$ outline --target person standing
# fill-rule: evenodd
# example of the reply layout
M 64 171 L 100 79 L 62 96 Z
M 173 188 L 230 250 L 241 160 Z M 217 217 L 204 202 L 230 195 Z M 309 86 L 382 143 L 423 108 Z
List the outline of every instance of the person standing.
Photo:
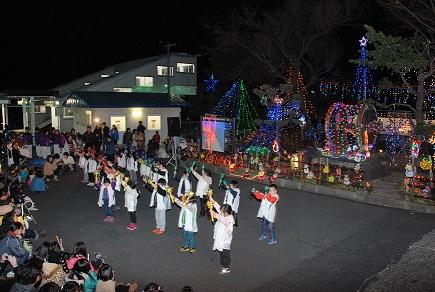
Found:
M 167 188 L 165 179 L 160 178 L 157 183 L 157 187 L 153 190 L 151 198 L 150 207 L 154 207 L 155 209 L 156 228 L 153 231 L 154 234 L 159 235 L 164 233 L 166 224 L 166 210 L 170 209 L 170 201 L 169 196 L 167 193 Z
M 88 126 L 86 131 L 82 136 L 83 143 L 85 144 L 85 150 L 86 152 L 88 148 L 93 146 L 93 143 L 94 139 L 93 134 L 91 128 L 91 126 Z
M 238 218 L 237 220 L 238 209 L 240 201 L 240 190 L 238 187 L 238 183 L 236 180 L 232 180 L 226 190 L 224 199 L 223 204 L 227 204 L 231 206 L 232 210 L 232 214 L 234 218 L 235 224 L 234 226 L 237 227 L 238 225 Z
M 268 229 L 269 231 L 270 239 L 267 244 L 275 244 L 277 243 L 274 224 L 275 220 L 276 212 L 276 205 L 279 199 L 279 196 L 277 190 L 277 186 L 274 184 L 269 185 L 269 186 L 269 191 L 266 195 L 256 190 L 253 194 L 258 200 L 261 200 L 261 204 L 257 216 L 258 218 L 262 218 L 262 223 L 261 232 L 259 240 L 263 240 L 267 237 L 266 235 Z
M 137 128 L 137 131 L 140 132 L 145 133 L 146 128 L 144 127 L 146 126 L 144 126 L 142 121 L 139 121 Z
M 230 205 L 226 204 L 221 206 L 215 201 L 212 199 L 208 204 L 212 205 L 217 211 L 216 213 L 211 207 L 210 210 L 211 215 L 218 220 L 215 225 L 213 237 L 214 241 L 213 246 L 213 250 L 218 250 L 220 257 L 220 263 L 221 269 L 218 274 L 225 274 L 230 273 L 230 268 L 229 270 L 231 260 L 230 257 L 230 250 L 233 234 L 234 219 L 232 215 L 232 210 Z
M 194 170 L 192 170 L 192 173 L 198 181 L 195 195 L 199 198 L 200 213 L 200 217 L 202 217 L 206 215 L 206 207 L 208 191 L 210 188 L 212 184 L 211 172 L 207 169 L 203 169 L 202 171 L 202 175 L 201 175 Z
M 106 218 L 103 220 L 106 222 L 114 222 L 113 212 L 112 210 L 112 206 L 115 205 L 115 200 L 114 191 L 108 178 L 106 178 L 103 185 L 101 186 L 99 195 L 98 206 L 100 207 L 104 207 L 104 212 L 105 210 Z
M 127 128 L 123 135 L 123 139 L 122 144 L 125 145 L 128 151 L 131 150 L 132 145 L 133 141 L 133 136 L 130 128 Z
M 102 139 L 101 128 L 98 126 L 96 126 L 95 130 L 94 128 L 93 139 L 93 147 L 97 153 L 100 153 L 102 144 Z
M 152 138 L 152 139 L 158 146 L 160 143 L 160 136 L 158 131 L 156 131 Z
M 112 125 L 112 128 L 110 132 L 110 136 L 114 144 L 117 145 L 118 143 L 119 137 L 119 133 L 117 127 L 114 125 Z
M 124 186 L 125 190 L 125 209 L 126 207 L 130 218 L 130 223 L 127 227 L 128 230 L 132 231 L 136 229 L 136 224 L 137 220 L 136 215 L 137 203 L 137 199 L 139 195 L 135 185 L 132 181 L 128 181 Z
M 142 158 L 144 157 L 145 149 L 145 137 L 144 133 L 138 130 L 137 137 L 136 136 L 137 146 L 137 150 L 138 158 Z
M 103 138 L 108 138 L 110 135 L 110 130 L 108 126 L 107 126 L 105 122 L 103 122 L 102 125 L 102 130 Z

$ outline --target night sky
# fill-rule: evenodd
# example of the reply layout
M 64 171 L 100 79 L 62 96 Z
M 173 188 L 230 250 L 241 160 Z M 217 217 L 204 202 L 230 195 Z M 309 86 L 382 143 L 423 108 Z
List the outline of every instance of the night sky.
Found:
M 193 0 L 194 1 L 140 1 L 133 3 L 129 1 L 117 1 L 116 5 L 101 1 L 89 1 L 85 4 L 74 1 L 59 1 L 50 4 L 33 0 L 33 4 L 23 3 L 8 6 L 1 4 L 2 14 L 0 18 L 1 51 L 0 56 L 0 90 L 9 89 L 48 89 L 110 65 L 129 60 L 165 53 L 162 43 L 171 42 L 178 43 L 174 51 L 197 54 L 201 52 L 200 48 L 211 44 L 212 40 L 209 33 L 201 25 L 202 20 L 219 22 L 233 9 L 243 2 L 238 0 L 213 2 Z M 345 35 L 355 38 L 343 57 L 343 67 L 352 68 L 346 60 L 350 58 L 357 58 L 358 39 L 363 31 L 361 23 L 346 30 Z M 283 0 L 251 1 L 247 3 L 267 8 L 280 4 Z M 364 16 L 362 22 L 372 19 L 377 10 L 369 7 Z

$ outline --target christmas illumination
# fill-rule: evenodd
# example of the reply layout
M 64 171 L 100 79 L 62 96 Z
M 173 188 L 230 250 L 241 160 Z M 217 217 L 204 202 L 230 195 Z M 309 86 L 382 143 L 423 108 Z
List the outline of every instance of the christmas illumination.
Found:
M 241 80 L 233 83 L 229 90 L 226 93 L 219 101 L 217 105 L 211 110 L 211 114 L 222 117 L 235 117 L 236 123 L 236 135 L 249 133 L 255 130 L 256 128 L 254 121 L 258 116 L 255 109 L 252 104 L 246 88 L 243 81 Z
M 371 95 L 373 88 L 372 78 L 368 67 L 367 60 L 368 62 L 366 48 L 368 40 L 364 36 L 360 41 L 361 52 L 358 65 L 357 64 L 357 69 L 356 78 L 354 83 L 353 90 L 354 95 L 358 101 L 366 101 L 367 97 Z
M 212 93 L 216 91 L 217 84 L 219 83 L 219 80 L 214 78 L 214 76 L 212 73 L 209 77 L 209 79 L 204 80 L 204 82 L 206 85 L 206 92 L 210 92 Z

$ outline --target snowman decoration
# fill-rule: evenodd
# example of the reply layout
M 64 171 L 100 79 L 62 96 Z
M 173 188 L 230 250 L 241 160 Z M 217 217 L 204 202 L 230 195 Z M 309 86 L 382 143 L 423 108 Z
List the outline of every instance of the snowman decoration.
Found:
M 306 176 L 310 171 L 308 164 L 304 164 L 304 166 L 303 171 Z
M 344 175 L 343 184 L 347 186 L 350 186 L 351 182 L 350 181 L 349 175 L 345 174 L 347 175 Z

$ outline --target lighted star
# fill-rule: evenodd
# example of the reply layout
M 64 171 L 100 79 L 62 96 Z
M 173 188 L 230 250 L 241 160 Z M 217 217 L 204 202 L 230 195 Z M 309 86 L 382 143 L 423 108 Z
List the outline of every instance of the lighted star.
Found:
M 204 84 L 205 83 L 207 87 L 206 88 L 206 92 L 214 92 L 219 81 L 218 79 L 215 79 L 213 74 L 211 74 L 207 80 L 204 80 Z
M 363 36 L 362 39 L 359 40 L 361 48 L 362 47 L 366 47 L 367 45 L 368 39 Z

